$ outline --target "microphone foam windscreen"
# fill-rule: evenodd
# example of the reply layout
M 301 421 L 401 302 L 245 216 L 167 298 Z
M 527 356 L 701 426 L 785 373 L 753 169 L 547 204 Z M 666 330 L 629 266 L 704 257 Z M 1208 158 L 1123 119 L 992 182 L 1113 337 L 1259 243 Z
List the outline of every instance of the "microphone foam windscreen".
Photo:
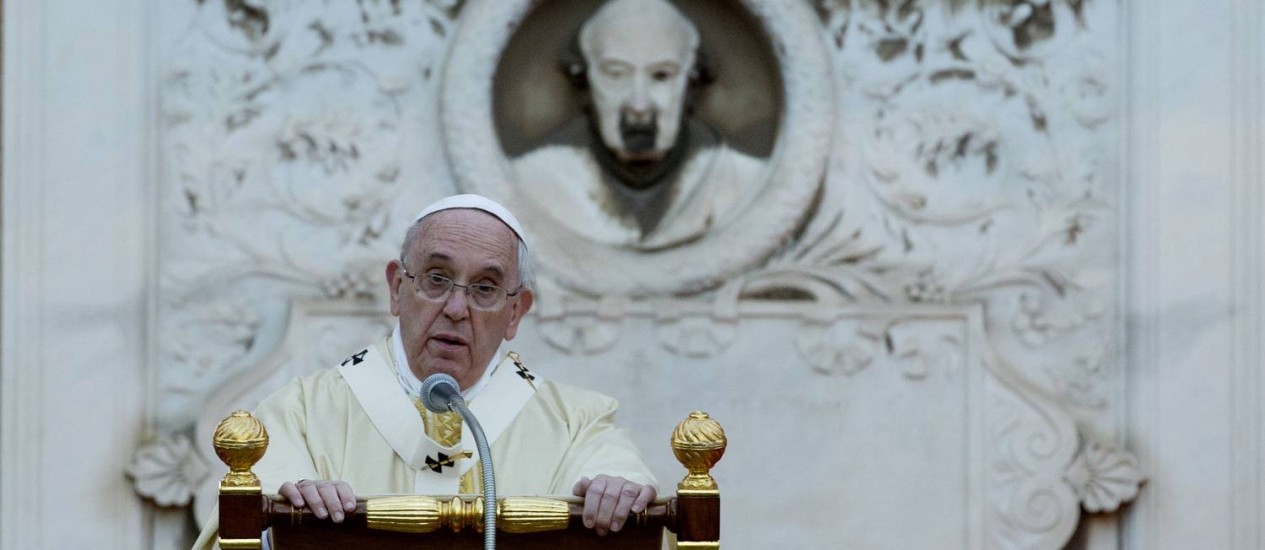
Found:
M 444 373 L 437 373 L 429 376 L 424 380 L 421 390 L 421 399 L 425 407 L 432 412 L 442 413 L 450 410 L 449 404 L 452 397 L 459 394 L 459 387 L 453 377 Z

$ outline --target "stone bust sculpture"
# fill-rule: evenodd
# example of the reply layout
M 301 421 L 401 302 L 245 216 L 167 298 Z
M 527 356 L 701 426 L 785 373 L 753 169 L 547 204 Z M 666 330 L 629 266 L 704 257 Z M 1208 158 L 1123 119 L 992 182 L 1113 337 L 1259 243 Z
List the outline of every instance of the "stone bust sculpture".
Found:
M 566 123 L 541 145 L 512 160 L 515 178 L 522 190 L 561 224 L 593 241 L 647 252 L 676 246 L 701 238 L 708 230 L 745 207 L 763 184 L 765 162 L 727 147 L 718 131 L 690 116 L 693 90 L 706 83 L 707 72 L 700 58 L 700 34 L 692 22 L 674 6 L 663 0 L 612 0 L 597 10 L 582 26 L 575 42 L 577 53 L 563 67 L 587 96 L 586 117 Z

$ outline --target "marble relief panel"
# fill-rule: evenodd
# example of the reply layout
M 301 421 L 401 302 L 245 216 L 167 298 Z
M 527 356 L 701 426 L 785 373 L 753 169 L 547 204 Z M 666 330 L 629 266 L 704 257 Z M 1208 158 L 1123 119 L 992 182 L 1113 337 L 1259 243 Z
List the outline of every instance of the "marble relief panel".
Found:
M 832 457 L 871 443 L 848 474 L 813 467 L 864 518 L 863 502 L 901 502 L 915 482 L 884 494 L 882 465 L 894 460 L 944 486 L 945 501 L 913 516 L 965 502 L 968 510 L 921 535 L 946 534 L 966 547 L 1059 547 L 1077 524 L 1077 509 L 1108 512 L 1134 497 L 1141 474 L 1128 453 L 1111 446 L 1117 406 L 1118 151 L 1117 5 L 1086 0 L 732 2 L 726 9 L 680 1 L 685 14 L 734 9 L 765 44 L 773 71 L 762 81 L 784 95 L 770 122 L 725 125 L 724 101 L 739 102 L 732 61 L 715 66 L 717 90 L 697 112 L 743 150 L 763 160 L 763 183 L 702 234 L 623 247 L 610 235 L 593 240 L 548 209 L 550 195 L 528 194 L 515 179 L 516 150 L 496 122 L 498 62 L 520 24 L 557 3 L 452 1 L 270 2 L 191 0 L 163 6 L 158 28 L 162 252 L 158 260 L 158 424 L 170 437 L 163 463 L 186 464 L 187 484 L 203 486 L 212 478 L 208 456 L 170 442 L 193 433 L 206 404 L 245 399 L 233 380 L 284 364 L 292 309 L 313 314 L 303 328 L 354 316 L 356 330 L 326 332 L 322 345 L 356 347 L 386 321 L 364 317 L 383 301 L 382 273 L 414 211 L 432 199 L 460 190 L 483 192 L 512 205 L 537 237 L 542 286 L 537 308 L 516 345 L 555 364 L 532 368 L 612 392 L 628 404 L 653 394 L 660 407 L 625 405 L 643 416 L 631 423 L 649 456 L 658 450 L 654 409 L 688 404 L 711 388 L 736 401 L 761 390 L 750 382 L 786 376 L 793 388 L 837 388 L 773 410 L 784 417 L 827 417 Z M 750 432 L 750 455 L 730 456 L 729 479 L 746 477 L 762 457 L 793 451 L 758 431 L 771 420 L 718 399 L 713 416 Z M 784 485 L 751 482 L 742 489 L 787 496 Z M 901 434 L 926 436 L 924 453 L 911 453 Z M 580 2 L 569 20 L 577 26 L 598 2 Z M 908 430 L 889 434 L 866 427 L 887 420 Z M 577 115 L 575 106 L 543 105 L 538 112 Z M 522 119 L 522 140 L 549 123 Z M 331 301 L 342 306 L 315 309 L 299 305 Z M 704 39 L 725 32 L 701 25 Z
M 364 298 L 380 294 L 384 259 L 397 253 L 402 226 L 423 203 L 451 192 L 433 124 L 433 86 L 459 3 L 449 2 L 192 2 L 164 3 L 161 21 L 159 89 L 162 206 L 158 293 L 160 382 L 159 419 L 165 429 L 178 430 L 192 422 L 209 392 L 249 367 L 278 345 L 289 302 L 297 298 L 330 297 Z

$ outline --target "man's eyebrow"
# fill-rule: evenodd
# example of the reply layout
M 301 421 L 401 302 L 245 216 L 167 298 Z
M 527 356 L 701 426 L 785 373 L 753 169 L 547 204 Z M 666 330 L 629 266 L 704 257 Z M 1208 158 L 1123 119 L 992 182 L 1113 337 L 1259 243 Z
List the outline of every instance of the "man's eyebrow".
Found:
M 495 278 L 502 279 L 507 276 L 505 269 L 498 265 L 488 265 L 480 269 L 475 275 L 490 275 Z M 441 252 L 431 252 L 426 255 L 425 260 L 425 264 L 438 263 L 452 263 L 453 257 L 448 254 Z
M 506 276 L 505 271 L 500 266 L 492 265 L 483 268 L 479 273 L 479 275 L 489 276 L 499 281 L 503 280 Z

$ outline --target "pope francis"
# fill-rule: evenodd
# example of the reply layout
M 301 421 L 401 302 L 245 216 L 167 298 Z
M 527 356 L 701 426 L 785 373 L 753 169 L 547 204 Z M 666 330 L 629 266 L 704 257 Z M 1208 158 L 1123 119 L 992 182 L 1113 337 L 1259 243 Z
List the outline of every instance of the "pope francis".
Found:
M 440 200 L 421 212 L 407 231 L 399 260 L 391 260 L 385 268 L 391 311 L 399 320 L 391 336 L 348 357 L 337 366 L 294 380 L 262 401 L 255 413 L 270 432 L 268 452 L 255 467 L 265 492 L 276 492 L 295 506 L 308 508 L 319 518 L 339 523 L 355 506 L 355 494 L 465 494 L 481 492 L 477 452 L 472 435 L 456 413 L 436 414 L 426 410 L 418 398 L 422 380 L 433 373 L 451 374 L 486 433 L 496 469 L 498 494 L 571 494 L 584 497 L 584 524 L 602 534 L 620 529 L 628 516 L 644 510 L 657 496 L 655 482 L 630 439 L 613 424 L 617 403 L 605 395 L 545 380 L 526 368 L 516 353 L 499 351 L 504 341 L 511 340 L 533 301 L 533 276 L 521 225 L 504 206 L 478 195 L 457 195 Z M 219 523 L 212 517 L 193 548 L 214 548 Z

